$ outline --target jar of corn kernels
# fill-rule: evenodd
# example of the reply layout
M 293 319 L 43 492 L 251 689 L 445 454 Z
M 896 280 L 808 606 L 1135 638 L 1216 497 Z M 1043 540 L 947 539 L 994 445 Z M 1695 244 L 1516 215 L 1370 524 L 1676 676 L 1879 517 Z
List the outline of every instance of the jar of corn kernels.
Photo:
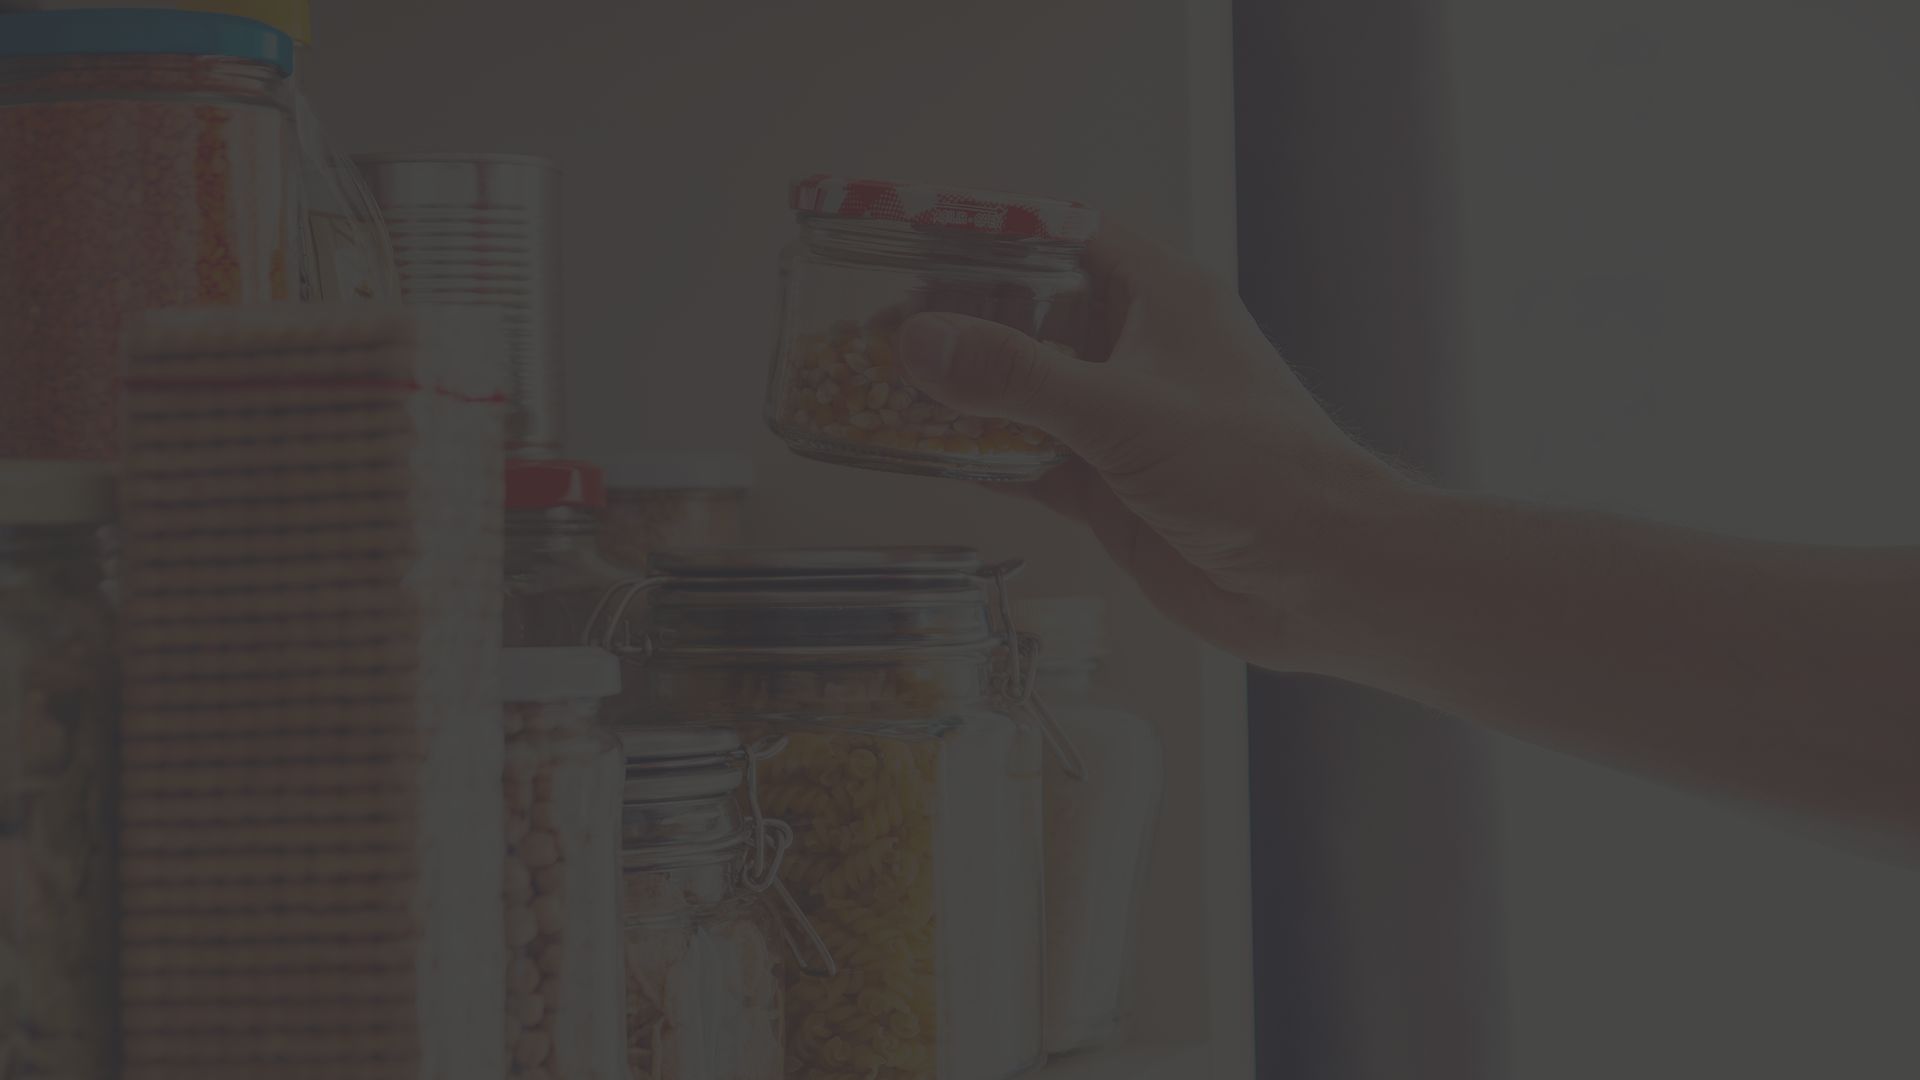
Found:
M 961 415 L 916 390 L 896 362 L 896 335 L 907 316 L 927 311 L 964 314 L 1003 323 L 1074 355 L 1085 353 L 1089 283 L 1082 264 L 1086 244 L 1097 226 L 1097 213 L 1081 204 L 1016 195 L 815 175 L 794 183 L 789 197 L 801 231 L 782 257 L 783 312 L 766 402 L 766 422 L 797 454 L 832 462 L 900 472 L 981 480 L 1030 480 L 1066 458 L 1066 450 L 1044 433 L 1001 419 Z
M 0 457 L 110 459 L 118 455 L 120 337 L 124 320 L 142 309 L 243 303 L 290 298 L 297 289 L 302 248 L 296 221 L 299 152 L 289 83 L 294 43 L 267 25 L 232 16 L 161 10 L 77 10 L 8 14 L 0 28 L 0 241 Z

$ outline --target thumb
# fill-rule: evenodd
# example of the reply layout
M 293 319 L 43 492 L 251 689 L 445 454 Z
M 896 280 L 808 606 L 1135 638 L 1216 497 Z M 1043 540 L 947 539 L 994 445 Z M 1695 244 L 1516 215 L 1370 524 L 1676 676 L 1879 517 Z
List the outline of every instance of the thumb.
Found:
M 1151 423 L 1147 406 L 1151 399 L 1127 373 L 1082 360 L 1045 345 L 1012 328 L 983 319 L 944 313 L 921 313 L 905 321 L 897 341 L 901 362 L 913 385 L 949 407 L 968 414 L 1007 419 L 1042 429 L 1095 465 L 1120 434 Z

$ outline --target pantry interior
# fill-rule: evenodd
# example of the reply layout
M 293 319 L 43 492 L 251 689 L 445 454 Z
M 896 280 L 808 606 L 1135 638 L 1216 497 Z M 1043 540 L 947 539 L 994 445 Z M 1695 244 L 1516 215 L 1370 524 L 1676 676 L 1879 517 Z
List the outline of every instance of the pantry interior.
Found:
M 1100 0 L 993 0 L 953 9 L 856 0 L 819 4 L 528 5 L 501 0 L 332 0 L 317 9 L 308 87 L 335 141 L 351 151 L 496 150 L 548 156 L 565 170 L 565 323 L 571 452 L 588 459 L 652 446 L 717 448 L 752 453 L 756 471 L 748 525 L 757 543 L 827 546 L 863 536 L 903 544 L 958 544 L 1029 561 L 1019 585 L 1033 594 L 1099 593 L 1109 600 L 1118 680 L 1162 732 L 1168 786 L 1146 895 L 1132 1032 L 1120 1048 L 1050 1063 L 1040 1077 L 1249 1077 L 1253 1075 L 1244 668 L 1171 627 L 1065 522 L 957 483 L 827 466 L 791 455 L 765 428 L 758 412 L 776 320 L 774 259 L 793 231 L 783 184 L 807 172 L 931 178 L 1074 198 L 1190 250 L 1230 277 L 1234 250 L 1230 5 L 1226 0 L 1130 5 L 1124 18 Z
M 1199 256 L 1225 277 L 1233 272 L 1230 16 L 1227 0 L 1163 4 L 1121 20 L 1094 0 L 1030 6 L 1000 0 L 970 8 L 962 26 L 931 11 L 872 3 L 634 6 L 332 0 L 314 6 L 314 47 L 301 57 L 301 80 L 338 148 L 354 153 L 497 152 L 535 155 L 558 164 L 562 179 L 564 314 L 569 456 L 599 461 L 668 448 L 746 453 L 755 464 L 746 535 L 767 546 L 961 546 L 1026 564 L 1018 584 L 1023 596 L 1100 595 L 1108 605 L 1113 688 L 1157 727 L 1165 758 L 1165 795 L 1146 881 L 1129 1029 L 1112 1047 L 1055 1058 L 1041 1077 L 1252 1076 L 1245 668 L 1162 621 L 1079 532 L 1051 516 L 956 482 L 831 467 L 792 455 L 763 426 L 760 406 L 778 309 L 772 289 L 776 256 L 793 229 L 784 186 L 809 171 L 905 177 L 1070 197 Z M 970 34 L 968 48 L 924 48 L 930 35 Z

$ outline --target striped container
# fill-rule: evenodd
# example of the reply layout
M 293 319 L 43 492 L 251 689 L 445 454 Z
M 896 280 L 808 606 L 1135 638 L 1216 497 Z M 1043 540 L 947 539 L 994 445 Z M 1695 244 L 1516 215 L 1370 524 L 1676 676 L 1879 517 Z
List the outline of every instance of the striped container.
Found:
M 510 365 L 506 444 L 510 454 L 525 457 L 556 456 L 564 445 L 564 372 L 560 320 L 560 174 L 552 163 L 535 157 L 492 154 L 381 154 L 356 157 L 388 225 L 404 298 L 408 303 L 478 307 L 498 312 L 508 338 Z

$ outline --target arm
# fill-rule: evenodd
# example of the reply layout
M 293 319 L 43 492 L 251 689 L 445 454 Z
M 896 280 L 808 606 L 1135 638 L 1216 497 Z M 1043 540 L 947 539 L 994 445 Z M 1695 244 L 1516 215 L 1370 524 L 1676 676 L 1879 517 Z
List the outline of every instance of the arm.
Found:
M 1108 363 L 1089 364 L 1054 352 L 1004 327 L 951 315 L 916 315 L 903 331 L 904 363 L 921 387 L 959 410 L 1033 423 L 1059 436 L 1077 456 L 1023 492 L 1080 521 L 1167 615 L 1216 644 L 1267 667 L 1332 675 L 1386 689 L 1524 737 L 1698 786 L 1920 834 L 1920 628 L 1920 550 L 1826 549 L 1737 541 L 1603 515 L 1523 506 L 1431 489 L 1408 479 L 1352 442 L 1297 382 L 1230 291 L 1185 262 L 1130 236 L 1104 233 L 1091 253 L 1101 320 L 1095 336 L 1113 342 Z

